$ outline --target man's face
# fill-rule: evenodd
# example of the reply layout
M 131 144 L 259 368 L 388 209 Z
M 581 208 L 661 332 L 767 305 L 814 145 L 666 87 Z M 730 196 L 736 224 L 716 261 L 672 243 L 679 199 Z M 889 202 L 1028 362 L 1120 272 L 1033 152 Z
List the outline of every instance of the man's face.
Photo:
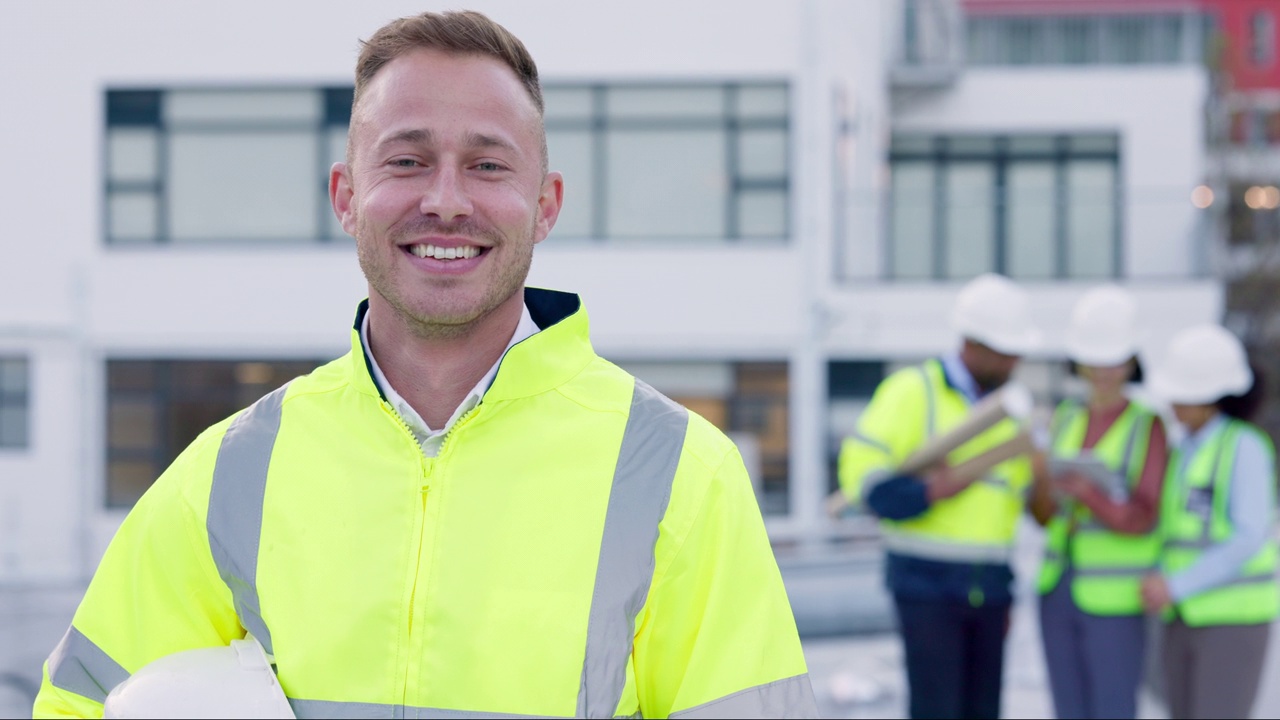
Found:
M 990 391 L 1005 384 L 1010 379 L 1020 360 L 1020 356 L 1001 353 L 983 344 L 966 339 L 962 353 L 962 359 L 976 382 L 984 391 Z
M 532 100 L 511 69 L 495 59 L 477 55 L 451 55 L 433 50 L 415 50 L 384 65 L 371 80 L 353 113 L 348 164 L 337 162 L 331 172 L 329 193 L 344 230 L 356 238 L 359 260 L 369 283 L 371 305 L 385 304 L 421 334 L 433 336 L 461 335 L 495 309 L 518 298 L 529 269 L 534 245 L 545 238 L 559 214 L 563 183 L 559 173 L 544 173 L 542 124 Z
M 1078 372 L 1083 377 L 1099 392 L 1112 393 L 1122 392 L 1124 386 L 1133 375 L 1134 369 L 1134 360 L 1129 360 L 1121 364 L 1110 366 L 1101 366 L 1079 365 Z

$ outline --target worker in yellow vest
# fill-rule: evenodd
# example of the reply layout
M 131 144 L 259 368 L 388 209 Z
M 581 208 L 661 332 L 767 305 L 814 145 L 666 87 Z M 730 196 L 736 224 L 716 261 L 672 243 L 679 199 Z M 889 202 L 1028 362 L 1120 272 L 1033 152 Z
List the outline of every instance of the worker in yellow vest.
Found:
M 1262 383 L 1238 338 L 1218 324 L 1190 327 L 1173 337 L 1163 362 L 1152 374 L 1152 391 L 1172 404 L 1175 416 L 1187 433 L 1171 455 L 1158 528 L 1163 544 L 1159 571 L 1145 578 L 1142 589 L 1145 607 L 1164 616 L 1163 662 L 1166 692 L 1171 718 L 1248 718 L 1258 690 L 1272 624 L 1280 613 L 1280 589 L 1277 585 L 1276 502 L 1276 471 L 1274 447 L 1268 435 L 1249 421 L 1262 402 Z
M 542 96 L 536 66 L 521 41 L 479 12 L 445 12 L 394 19 L 361 45 L 347 155 L 331 169 L 329 191 L 336 216 L 355 244 L 370 289 L 350 331 L 351 353 L 281 388 L 205 432 L 187 448 L 130 512 L 106 552 L 66 634 L 47 661 L 34 715 L 96 717 L 114 690 L 139 673 L 117 696 L 122 714 L 228 716 L 234 694 L 256 682 L 260 702 L 236 705 L 245 716 L 296 717 L 784 717 L 817 715 L 797 630 L 747 472 L 735 445 L 716 428 L 594 353 L 582 301 L 573 294 L 524 287 L 535 246 L 551 231 L 562 205 L 563 179 L 547 165 Z M 211 700 L 207 671 L 232 680 Z
M 1065 343 L 1071 371 L 1085 380 L 1089 393 L 1083 402 L 1067 398 L 1055 410 L 1050 427 L 1051 480 L 1035 484 L 1030 510 L 1046 528 L 1046 547 L 1038 583 L 1043 650 L 1056 715 L 1060 718 L 1134 718 L 1137 714 L 1137 697 L 1143 675 L 1146 626 L 1140 591 L 1141 580 L 1156 564 L 1160 543 L 1154 532 L 1167 462 L 1167 442 L 1163 422 L 1155 411 L 1127 395 L 1126 386 L 1143 378 L 1137 356 L 1139 335 L 1136 303 L 1128 291 L 1112 284 L 1086 291 L 1072 310 Z
M 1010 560 L 1014 537 L 1032 475 L 1031 463 L 1025 455 L 1006 461 L 985 476 L 961 482 L 951 471 L 952 466 L 1012 440 L 1021 430 L 1012 418 L 1002 420 L 951 452 L 946 462 L 922 473 L 902 473 L 896 469 L 928 440 L 962 424 L 976 403 L 1006 384 L 1021 357 L 1039 343 L 1025 291 L 1003 275 L 985 274 L 965 284 L 955 300 L 952 322 L 961 341 L 957 350 L 889 375 L 877 388 L 851 436 L 843 442 L 839 458 L 839 481 L 847 501 L 861 504 L 879 517 L 885 550 L 886 585 L 893 597 L 905 655 L 910 715 L 914 718 L 991 718 L 999 716 L 1005 638 L 1012 601 Z

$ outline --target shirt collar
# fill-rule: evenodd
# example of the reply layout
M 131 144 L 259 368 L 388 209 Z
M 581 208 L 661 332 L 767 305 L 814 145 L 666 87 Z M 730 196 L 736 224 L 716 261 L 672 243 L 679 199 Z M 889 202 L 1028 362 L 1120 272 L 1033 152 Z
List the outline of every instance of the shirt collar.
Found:
M 537 333 L 540 329 L 533 320 L 527 305 L 523 304 L 521 318 L 503 353 L 461 402 L 443 428 L 433 431 L 421 417 L 389 383 L 372 352 L 368 339 L 369 316 L 366 312 L 360 326 L 360 339 L 369 362 L 370 369 L 377 384 L 388 402 L 421 441 L 445 433 L 465 414 L 477 405 L 496 377 L 503 358 L 513 346 Z
M 952 385 L 963 394 L 970 403 L 975 403 L 981 398 L 981 393 L 975 380 L 967 367 L 962 360 L 958 351 L 953 351 L 942 355 L 941 361 L 945 375 Z

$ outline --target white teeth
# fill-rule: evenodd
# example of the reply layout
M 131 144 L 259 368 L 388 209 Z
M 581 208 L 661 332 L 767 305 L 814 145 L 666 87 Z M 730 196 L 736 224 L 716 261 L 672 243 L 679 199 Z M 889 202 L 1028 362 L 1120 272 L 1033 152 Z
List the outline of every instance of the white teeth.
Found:
M 480 248 L 474 246 L 452 247 L 445 248 L 432 245 L 414 244 L 409 247 L 410 252 L 416 256 L 422 258 L 431 257 L 442 260 L 451 259 L 464 259 L 476 257 L 480 252 Z

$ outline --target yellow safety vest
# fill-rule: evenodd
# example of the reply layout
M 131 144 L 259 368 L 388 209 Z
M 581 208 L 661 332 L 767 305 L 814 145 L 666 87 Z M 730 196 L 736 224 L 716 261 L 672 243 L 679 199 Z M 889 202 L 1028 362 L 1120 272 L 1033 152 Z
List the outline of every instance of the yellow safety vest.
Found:
M 879 482 L 892 476 L 896 467 L 931 437 L 944 433 L 963 421 L 972 408 L 963 394 L 947 384 L 941 362 L 932 359 L 922 365 L 901 369 L 882 381 L 858 422 L 856 431 L 843 442 L 839 460 L 839 477 L 843 493 L 852 500 L 862 499 Z M 918 517 L 902 521 L 881 519 L 880 526 L 886 548 L 899 554 L 941 561 L 1007 563 L 1032 474 L 1029 459 L 1021 456 L 998 465 L 991 473 L 954 496 L 935 503 Z M 1015 437 L 1020 427 L 1007 418 L 953 451 L 946 460 L 954 466 Z
M 1167 576 L 1195 563 L 1206 548 L 1229 539 L 1233 532 L 1228 510 L 1233 469 L 1239 436 L 1244 433 L 1254 433 L 1274 459 L 1274 449 L 1269 438 L 1254 426 L 1241 420 L 1228 419 L 1197 450 L 1190 460 L 1185 474 L 1180 472 L 1182 455 L 1177 449 L 1172 456 L 1164 488 L 1160 528 L 1164 543 L 1161 567 Z M 1264 546 L 1242 566 L 1236 579 L 1226 585 L 1197 594 L 1177 603 L 1164 615 L 1167 621 L 1175 614 L 1190 626 L 1249 624 L 1270 622 L 1280 614 L 1280 589 L 1277 585 L 1277 544 L 1269 538 Z M 1275 478 L 1265 478 L 1269 492 L 1268 507 L 1274 507 Z
M 352 352 L 281 388 L 198 437 L 139 501 L 112 541 L 64 638 L 47 663 L 35 715 L 100 716 L 105 695 L 132 672 L 161 656 L 196 647 L 223 646 L 249 632 L 274 656 L 281 685 L 299 717 L 444 717 L 467 713 L 562 717 L 817 715 L 796 627 L 749 478 L 735 446 L 714 427 L 593 353 L 585 314 L 576 295 L 529 289 L 524 299 L 541 331 L 510 349 L 481 403 L 451 428 L 437 456 L 429 459 L 371 378 L 358 330 L 352 332 Z
M 1106 616 L 1142 614 L 1140 587 L 1142 577 L 1153 569 L 1158 561 L 1160 541 L 1156 532 L 1139 535 L 1124 534 L 1110 531 L 1080 502 L 1064 502 L 1046 529 L 1046 547 L 1038 584 L 1040 594 L 1051 592 L 1061 578 L 1068 556 L 1073 570 L 1072 597 L 1078 607 L 1087 613 Z M 1090 451 L 1110 469 L 1124 478 L 1131 492 L 1140 482 L 1155 413 L 1133 400 Z M 1073 459 L 1080 455 L 1088 423 L 1088 409 L 1070 400 L 1057 407 L 1053 421 L 1053 456 Z

